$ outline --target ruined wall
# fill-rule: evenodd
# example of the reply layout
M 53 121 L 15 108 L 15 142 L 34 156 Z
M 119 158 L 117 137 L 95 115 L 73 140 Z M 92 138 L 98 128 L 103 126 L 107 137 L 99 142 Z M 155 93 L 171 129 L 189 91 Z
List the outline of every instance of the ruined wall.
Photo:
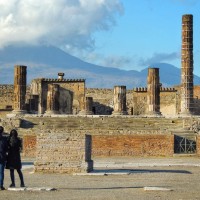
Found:
M 181 129 L 183 126 L 183 119 L 147 118 L 142 118 L 126 116 L 121 117 L 113 116 L 99 116 L 95 117 L 91 116 L 74 116 L 49 117 L 39 117 L 27 116 L 23 119 L 7 119 L 1 122 L 0 124 L 4 126 L 6 131 L 16 127 L 19 133 L 23 137 L 24 143 L 24 156 L 34 155 L 36 141 L 35 138 L 39 134 L 37 141 L 39 144 L 36 155 L 41 153 L 40 163 L 43 159 L 53 159 L 54 145 L 51 142 L 55 141 L 57 145 L 60 140 L 61 145 L 58 150 L 61 154 L 61 148 L 66 148 L 71 151 L 75 148 L 76 154 L 78 151 L 75 146 L 79 136 L 87 135 L 91 135 L 92 139 L 92 156 L 168 156 L 172 155 L 173 149 L 173 143 L 172 139 L 173 131 Z M 39 152 L 43 149 L 50 148 L 52 145 L 53 150 L 47 149 L 48 153 Z M 50 145 L 45 146 L 47 144 L 52 144 Z M 79 143 L 77 143 L 78 147 Z
M 194 99 L 193 104 L 194 102 L 194 106 L 195 110 L 194 108 L 194 114 L 196 114 L 200 115 L 200 86 L 194 86 Z
M 180 109 L 180 97 L 179 92 L 177 89 L 173 88 L 161 88 L 160 93 L 160 110 L 162 115 L 167 116 L 173 116 L 177 115 Z M 133 113 L 136 115 L 144 114 L 147 113 L 148 109 L 147 104 L 147 88 L 135 88 L 133 92 Z
M 174 153 L 173 149 L 174 145 L 174 136 L 172 135 L 122 135 L 120 136 L 93 136 L 92 139 L 92 154 L 94 157 L 98 157 L 121 156 L 172 156 Z
M 100 115 L 108 115 L 112 114 L 113 108 L 113 89 L 106 89 L 90 88 L 86 88 L 86 96 L 91 97 L 93 97 L 93 105 L 95 112 L 95 114 Z M 133 105 L 133 99 L 132 90 L 128 90 L 126 91 L 127 103 L 127 108 L 128 114 L 131 114 Z
M 113 110 L 113 90 L 111 89 L 85 88 L 85 95 L 89 97 L 93 97 L 93 109 L 95 109 L 95 115 L 110 115 Z M 170 88 L 162 89 L 160 94 L 161 96 L 160 100 L 161 104 L 160 109 L 162 114 L 167 115 L 165 116 L 178 114 L 180 111 L 180 87 L 175 87 L 176 92 L 174 91 L 170 91 Z M 147 99 L 146 88 L 138 88 L 138 91 L 132 90 L 127 90 L 127 110 L 129 115 L 137 115 L 141 114 L 146 113 L 146 103 Z M 4 111 L 0 111 L 0 116 L 4 116 L 10 111 L 11 105 L 13 108 L 13 85 L 0 85 L 0 98 L 1 102 L 0 109 L 5 109 Z M 75 91 L 76 94 L 73 99 L 73 113 L 75 114 L 77 113 L 81 103 L 79 103 L 83 101 L 83 95 L 84 87 L 81 82 L 80 84 L 76 83 L 69 83 L 64 86 L 64 88 L 68 88 L 68 90 L 63 89 L 66 93 L 67 97 L 71 96 L 70 95 L 70 91 Z M 194 100 L 195 114 L 200 114 L 200 86 L 194 86 Z M 65 97 L 64 92 L 61 93 L 62 101 L 64 102 Z M 27 86 L 27 96 L 29 96 L 30 90 Z M 69 112 L 65 110 L 60 113 Z M 71 101 L 70 98 L 66 101 Z M 70 104 L 70 102 L 65 103 Z M 6 108 L 7 105 L 9 109 Z M 61 91 L 62 92 L 62 88 Z
M 36 135 L 22 135 L 23 143 L 23 155 L 24 157 L 28 157 L 31 158 L 29 157 L 35 158 L 36 156 Z
M 57 79 L 34 79 L 31 84 L 31 94 L 34 95 L 38 95 L 39 97 L 39 112 L 43 114 L 46 111 L 47 107 L 47 100 L 48 84 L 56 84 L 60 86 L 60 90 L 59 91 L 60 95 L 59 100 L 60 107 L 59 112 L 62 114 L 77 114 L 79 111 L 84 109 L 85 86 L 85 80 L 83 79 L 61 79 L 63 80 Z
M 0 85 L 0 109 L 8 110 L 9 109 L 13 109 L 14 97 L 14 89 L 13 85 Z
M 90 140 L 91 139 L 89 136 L 79 133 L 74 133 L 76 134 L 65 132 L 58 132 L 54 133 L 44 130 L 43 132 L 37 135 L 37 149 L 35 167 L 35 172 L 50 172 L 69 173 L 73 173 L 88 172 L 94 169 L 91 160 L 91 153 L 89 152 Z

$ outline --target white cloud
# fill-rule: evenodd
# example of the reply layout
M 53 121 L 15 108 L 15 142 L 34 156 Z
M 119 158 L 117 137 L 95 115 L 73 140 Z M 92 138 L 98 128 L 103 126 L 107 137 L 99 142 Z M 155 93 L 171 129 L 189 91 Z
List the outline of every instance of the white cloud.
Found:
M 173 53 L 154 53 L 151 58 L 140 58 L 138 62 L 139 65 L 142 66 L 146 66 L 156 63 L 173 61 L 173 60 L 180 59 L 180 54 L 176 52 L 171 52 Z
M 98 31 L 109 30 L 115 23 L 115 15 L 123 13 L 123 7 L 120 0 L 0 0 L 0 42 L 0 48 L 12 44 L 42 44 L 59 46 L 60 47 L 70 49 L 76 48 L 85 49 L 94 47 L 95 40 L 92 38 L 94 32 Z

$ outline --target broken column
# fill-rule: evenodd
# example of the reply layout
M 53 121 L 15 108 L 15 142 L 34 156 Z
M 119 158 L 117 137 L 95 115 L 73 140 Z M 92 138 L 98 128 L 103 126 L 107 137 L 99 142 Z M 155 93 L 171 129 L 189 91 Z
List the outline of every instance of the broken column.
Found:
M 159 72 L 159 68 L 148 68 L 147 86 L 147 103 L 148 109 L 147 114 L 150 115 L 161 115 L 160 110 L 160 89 Z
M 14 68 L 14 108 L 13 113 L 18 114 L 22 114 L 26 113 L 26 106 L 25 102 L 26 92 L 26 80 L 27 70 L 27 66 L 17 65 Z
M 46 114 L 59 114 L 59 92 L 60 86 L 57 84 L 48 84 L 47 100 L 47 109 L 45 113 Z
M 84 107 L 79 113 L 79 115 L 93 115 L 94 114 L 93 111 L 93 98 L 91 97 L 85 97 L 84 106 Z
M 126 86 L 114 86 L 114 110 L 112 114 L 115 115 L 126 115 L 128 114 L 126 108 Z
M 85 102 L 85 111 L 87 115 L 92 115 L 93 113 L 93 109 L 92 111 L 93 107 L 93 98 L 91 97 L 86 97 Z
M 181 69 L 181 114 L 187 115 L 188 114 L 192 114 L 193 106 L 193 16 L 191 15 L 183 15 L 182 18 L 182 50 Z

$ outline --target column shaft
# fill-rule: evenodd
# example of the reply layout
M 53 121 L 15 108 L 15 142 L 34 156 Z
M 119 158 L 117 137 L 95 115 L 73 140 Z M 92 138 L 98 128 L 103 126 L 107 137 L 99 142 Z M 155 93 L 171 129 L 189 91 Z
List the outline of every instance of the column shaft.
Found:
M 46 114 L 58 114 L 59 112 L 59 90 L 60 86 L 57 84 L 48 84 L 47 100 L 47 107 Z
M 14 108 L 13 113 L 25 113 L 26 111 L 25 99 L 26 95 L 26 83 L 27 67 L 25 66 L 20 65 L 16 65 L 14 68 Z
M 193 106 L 193 16 L 191 15 L 183 15 L 182 20 L 182 51 L 181 70 L 181 114 L 192 114 Z
M 114 86 L 114 110 L 112 114 L 115 115 L 126 115 L 128 114 L 126 108 L 126 86 Z
M 150 68 L 148 69 L 147 86 L 147 100 L 148 110 L 148 114 L 153 115 L 160 115 L 160 89 L 159 72 L 159 68 Z

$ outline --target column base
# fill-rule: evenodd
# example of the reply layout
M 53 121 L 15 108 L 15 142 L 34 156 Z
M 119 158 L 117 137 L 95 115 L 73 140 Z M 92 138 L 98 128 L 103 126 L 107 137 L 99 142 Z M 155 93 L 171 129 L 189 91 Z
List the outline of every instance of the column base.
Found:
M 149 112 L 144 116 L 151 117 L 162 117 L 162 113 L 160 112 L 151 111 Z
M 180 112 L 178 115 L 178 116 L 183 117 L 190 117 L 194 115 L 192 112 L 186 112 L 188 111 L 184 112 Z
M 12 113 L 6 115 L 7 118 L 11 118 L 16 117 L 27 114 L 27 111 L 25 110 L 13 110 Z
M 93 115 L 95 114 L 91 111 L 89 111 L 83 110 L 79 112 L 78 115 Z
M 60 112 L 58 111 L 45 111 L 44 115 L 46 115 L 47 116 L 60 114 Z
M 126 111 L 116 112 L 118 111 L 113 111 L 112 114 L 113 115 L 117 116 L 122 115 L 128 115 L 128 112 Z

